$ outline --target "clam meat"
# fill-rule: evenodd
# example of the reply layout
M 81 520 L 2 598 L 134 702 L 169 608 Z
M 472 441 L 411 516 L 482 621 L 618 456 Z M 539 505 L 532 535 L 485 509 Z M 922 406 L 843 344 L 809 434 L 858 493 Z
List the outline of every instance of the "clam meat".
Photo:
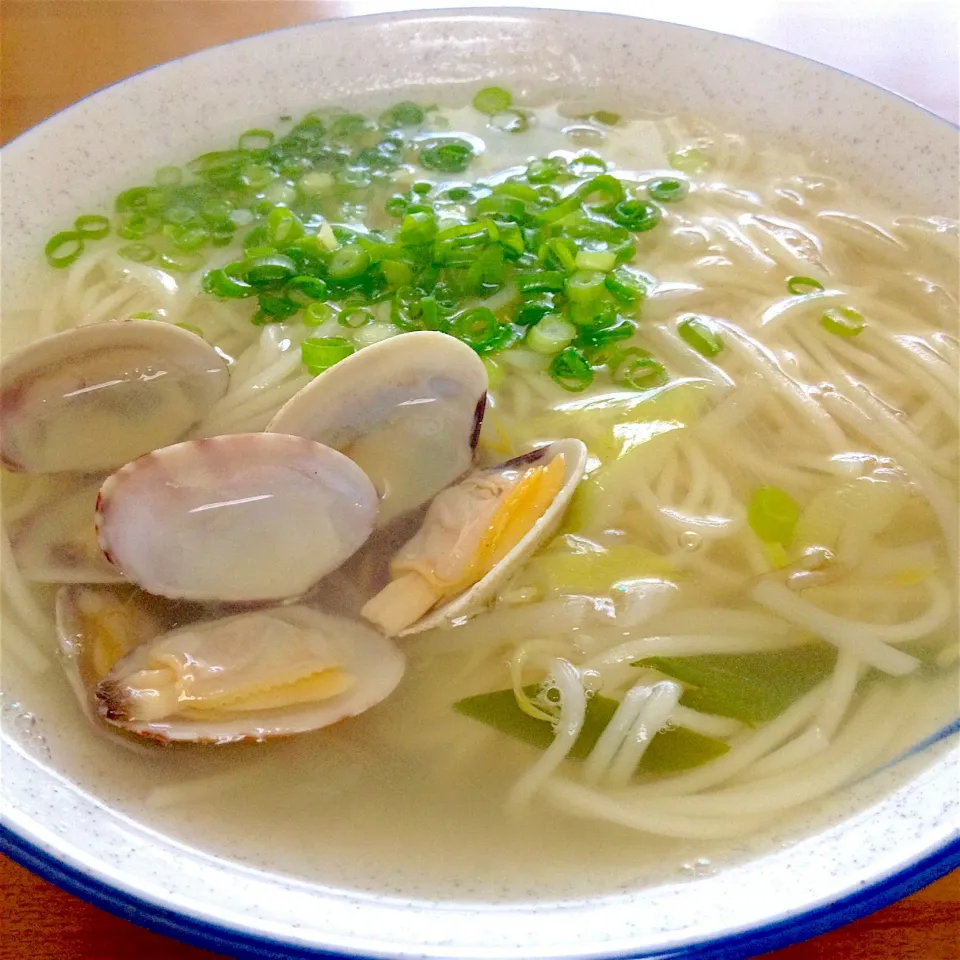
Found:
M 587 450 L 580 440 L 566 439 L 541 447 L 498 466 L 475 471 L 434 498 L 418 531 L 397 553 L 390 564 L 391 581 L 362 607 L 361 614 L 391 636 L 419 632 L 477 612 L 505 579 L 555 531 L 584 472 Z

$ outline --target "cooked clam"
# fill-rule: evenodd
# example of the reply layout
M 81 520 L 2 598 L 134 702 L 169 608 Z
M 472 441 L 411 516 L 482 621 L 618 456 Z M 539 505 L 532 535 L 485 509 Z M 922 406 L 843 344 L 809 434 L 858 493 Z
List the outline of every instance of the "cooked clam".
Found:
M 0 411 L 3 423 L 0 438 L 0 460 L 8 469 L 27 473 L 108 472 L 143 454 L 181 439 L 228 389 L 228 369 L 218 353 L 199 336 L 169 323 L 145 320 L 106 322 L 73 329 L 36 341 L 6 358 L 0 368 Z
M 364 472 L 345 455 L 308 439 L 278 434 L 239 434 L 185 442 L 154 451 L 117 471 L 101 485 L 96 518 L 98 538 L 106 557 L 127 579 L 151 593 L 165 597 L 230 602 L 269 601 L 300 596 L 325 575 L 339 567 L 371 534 L 377 511 L 377 494 Z
M 30 580 L 48 583 L 116 583 L 124 580 L 118 570 L 105 559 L 97 539 L 95 524 L 95 507 L 102 478 L 92 477 L 82 479 L 65 494 L 61 493 L 62 485 L 55 485 L 52 495 L 42 498 L 24 515 L 9 525 L 11 547 L 20 572 Z
M 435 497 L 417 534 L 392 558 L 390 583 L 364 605 L 361 614 L 389 635 L 413 634 L 478 611 L 503 581 L 555 531 L 584 472 L 587 448 L 577 439 L 560 440 L 494 467 L 476 471 Z
M 113 666 L 95 688 L 101 717 L 119 728 L 160 741 L 226 742 L 286 736 L 324 727 L 367 710 L 391 693 L 404 673 L 405 657 L 391 641 L 363 624 L 303 606 L 288 606 L 195 623 L 158 636 L 139 646 Z
M 267 430 L 306 437 L 340 450 L 361 466 L 373 482 L 381 500 L 378 525 L 427 502 L 470 468 L 483 414 L 488 384 L 486 370 L 478 356 L 460 341 L 442 333 L 425 331 L 405 334 L 365 348 L 320 375 L 285 404 L 270 423 Z
M 68 679 L 81 705 L 88 714 L 95 715 L 97 710 L 94 692 L 98 683 L 107 675 L 115 664 L 138 645 L 154 638 L 169 625 L 168 611 L 161 610 L 157 601 L 128 585 L 112 586 L 71 585 L 62 587 L 56 596 L 56 623 L 60 649 Z

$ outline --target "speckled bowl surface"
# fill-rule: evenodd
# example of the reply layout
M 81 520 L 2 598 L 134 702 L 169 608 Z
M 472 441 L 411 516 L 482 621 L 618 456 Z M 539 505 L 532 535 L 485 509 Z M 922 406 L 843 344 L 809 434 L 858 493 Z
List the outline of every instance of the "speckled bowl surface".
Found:
M 66 756 L 87 732 L 58 722 L 63 710 L 43 684 L 30 681 L 12 657 L 4 665 L 3 840 L 8 853 L 64 886 L 144 925 L 230 953 L 284 957 L 325 953 L 367 957 L 505 958 L 749 956 L 838 925 L 909 892 L 960 863 L 956 739 L 944 736 L 897 767 L 859 783 L 825 811 L 810 812 L 805 838 L 786 844 L 758 840 L 729 870 L 674 876 L 614 895 L 539 900 L 508 895 L 433 901 L 387 875 L 354 885 L 320 886 L 208 855 L 162 835 L 116 807 L 108 794 L 81 788 L 64 774 Z M 796 144 L 830 145 L 836 169 L 909 201 L 914 213 L 956 208 L 957 144 L 956 129 L 903 100 L 840 72 L 757 44 L 679 26 L 593 14 L 482 10 L 470 12 L 381 16 L 292 28 L 217 48 L 142 73 L 80 102 L 13 141 L 2 153 L 3 298 L 14 298 L 51 229 L 115 193 L 119 184 L 172 159 L 208 148 L 215 133 L 242 130 L 255 118 L 373 94 L 384 97 L 414 88 L 441 90 L 495 79 L 519 90 L 552 86 L 560 96 L 595 89 L 695 114 L 724 116 L 733 128 Z

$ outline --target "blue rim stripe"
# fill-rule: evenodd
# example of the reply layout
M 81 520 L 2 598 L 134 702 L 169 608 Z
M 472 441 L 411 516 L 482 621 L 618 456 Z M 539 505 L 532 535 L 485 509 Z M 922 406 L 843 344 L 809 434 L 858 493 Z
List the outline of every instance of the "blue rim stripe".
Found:
M 184 943 L 234 957 L 272 960 L 366 960 L 362 954 L 347 955 L 287 943 L 268 937 L 249 934 L 186 916 L 107 885 L 58 860 L 7 827 L 0 824 L 0 853 L 56 886 L 113 915 Z M 960 867 L 960 838 L 878 882 L 828 904 L 747 931 L 721 936 L 712 940 L 664 952 L 619 954 L 609 960 L 744 960 L 809 939 L 864 917 L 917 891 Z
M 249 934 L 190 917 L 109 886 L 64 863 L 0 823 L 0 853 L 59 888 L 119 918 L 183 943 L 235 957 L 261 960 L 370 960 L 359 954 L 346 955 L 315 948 L 306 948 L 266 937 Z M 753 929 L 665 952 L 618 954 L 608 960 L 746 960 L 823 934 L 875 912 L 919 890 L 960 867 L 960 838 L 884 879 L 826 905 Z M 7 141 L 0 151 L 97 94 L 167 65 L 270 34 L 344 20 L 401 19 L 442 15 L 451 19 L 467 19 L 482 14 L 547 16 L 558 13 L 654 22 L 700 33 L 718 33 L 689 25 L 613 13 L 525 7 L 520 5 L 501 8 L 478 7 L 446 9 L 428 9 L 368 14 L 284 26 L 212 46 L 146 68 L 87 94 Z M 744 36 L 721 34 L 737 42 L 769 48 L 872 87 L 957 130 L 960 125 L 897 92 L 830 64 Z M 956 731 L 954 723 L 933 737 L 938 740 Z M 927 740 L 914 749 L 931 745 Z

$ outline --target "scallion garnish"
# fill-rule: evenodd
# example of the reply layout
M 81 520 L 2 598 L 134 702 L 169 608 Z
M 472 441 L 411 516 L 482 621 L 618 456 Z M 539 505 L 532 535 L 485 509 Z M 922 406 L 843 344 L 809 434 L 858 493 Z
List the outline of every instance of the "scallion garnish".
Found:
M 679 322 L 677 330 L 680 337 L 685 343 L 698 353 L 707 358 L 712 358 L 718 355 L 724 348 L 722 339 L 717 331 L 704 319 L 697 317 L 689 317 Z
M 594 371 L 583 355 L 576 348 L 568 347 L 555 356 L 549 366 L 549 374 L 560 386 L 571 392 L 581 392 L 591 385 L 594 378 Z
M 491 115 L 505 111 L 512 106 L 512 96 L 509 91 L 501 87 L 492 86 L 481 89 L 473 98 L 472 105 L 478 112 Z
M 761 540 L 789 547 L 800 515 L 800 507 L 791 495 L 778 487 L 766 486 L 755 489 L 748 510 L 748 520 L 751 528 Z
M 674 178 L 656 178 L 647 185 L 648 192 L 651 198 L 659 202 L 675 202 L 683 199 L 689 193 L 689 185 L 685 181 Z
M 794 295 L 803 295 L 825 290 L 823 284 L 814 278 L 799 275 L 789 277 L 787 281 L 787 288 L 789 292 Z
M 858 311 L 851 307 L 835 307 L 827 310 L 821 317 L 821 326 L 830 333 L 840 337 L 849 338 L 859 335 L 867 325 L 864 318 Z
M 45 255 L 48 263 L 53 267 L 60 269 L 68 267 L 80 257 L 84 249 L 84 243 L 82 235 L 75 231 L 63 231 L 52 236 L 45 246 Z
M 611 378 L 615 384 L 637 390 L 653 389 L 668 382 L 669 376 L 664 366 L 640 348 L 632 347 L 615 352 L 608 362 L 611 373 Z
M 345 338 L 337 337 L 327 337 L 325 338 L 307 338 L 301 342 L 301 357 L 310 374 L 315 376 L 323 372 L 355 352 L 355 346 Z
M 452 138 L 435 141 L 429 141 L 420 148 L 419 161 L 424 168 L 446 173 L 460 173 L 467 169 L 468 165 L 475 155 L 474 147 L 468 141 Z
M 559 314 L 550 313 L 544 316 L 533 326 L 529 328 L 526 335 L 525 342 L 530 349 L 537 353 L 549 356 L 553 356 L 573 342 L 577 334 L 576 328 Z

